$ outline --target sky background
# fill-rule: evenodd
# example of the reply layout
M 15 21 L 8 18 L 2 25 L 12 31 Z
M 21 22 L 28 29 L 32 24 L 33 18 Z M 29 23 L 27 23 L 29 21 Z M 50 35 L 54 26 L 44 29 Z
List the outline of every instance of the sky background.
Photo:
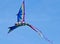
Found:
M 42 31 L 44 35 L 48 37 L 48 39 L 52 40 L 54 43 L 55 44 L 60 44 L 60 0 L 25 0 L 25 10 L 26 16 L 25 14 L 26 18 L 25 16 L 26 22 L 27 22 L 31 24 L 36 27 Z M 39 35 L 30 28 L 27 26 L 20 27 L 16 29 L 9 34 L 7 33 L 9 29 L 8 28 L 9 26 L 13 26 L 16 22 L 17 20 L 16 19 L 16 15 L 18 12 L 23 0 L 0 0 L 0 44 L 50 44 L 50 43 L 43 39 L 41 39 Z

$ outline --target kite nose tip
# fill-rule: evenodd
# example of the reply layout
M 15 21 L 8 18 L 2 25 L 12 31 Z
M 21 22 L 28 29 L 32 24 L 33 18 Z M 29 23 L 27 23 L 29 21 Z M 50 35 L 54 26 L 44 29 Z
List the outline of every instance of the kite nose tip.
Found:
M 8 31 L 8 35 L 10 32 L 11 31 Z

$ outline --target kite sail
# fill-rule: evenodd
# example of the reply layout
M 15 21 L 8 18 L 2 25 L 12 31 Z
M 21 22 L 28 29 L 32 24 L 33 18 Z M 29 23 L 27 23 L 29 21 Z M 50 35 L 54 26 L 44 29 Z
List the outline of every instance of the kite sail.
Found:
M 25 2 L 23 0 L 22 6 L 21 6 L 17 15 L 17 22 L 24 22 L 25 20 Z

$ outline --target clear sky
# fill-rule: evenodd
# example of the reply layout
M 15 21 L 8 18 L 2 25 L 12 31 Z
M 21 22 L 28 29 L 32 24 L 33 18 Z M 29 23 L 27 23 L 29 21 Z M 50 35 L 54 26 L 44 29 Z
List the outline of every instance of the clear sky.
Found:
M 52 40 L 54 43 L 55 44 L 60 44 L 60 0 L 25 0 L 25 2 L 26 8 L 25 6 L 26 12 L 25 10 L 26 16 L 25 14 L 26 18 L 25 16 L 26 22 L 27 22 L 33 25 L 42 31 L 44 35 L 48 37 L 48 39 Z M 49 43 L 43 39 L 40 38 L 39 35 L 30 28 L 28 26 L 20 27 L 16 29 L 12 32 L 9 34 L 7 33 L 9 29 L 8 28 L 9 26 L 13 26 L 15 24 L 16 20 L 16 14 L 17 14 L 22 3 L 22 0 L 0 0 L 0 44 L 51 44 Z

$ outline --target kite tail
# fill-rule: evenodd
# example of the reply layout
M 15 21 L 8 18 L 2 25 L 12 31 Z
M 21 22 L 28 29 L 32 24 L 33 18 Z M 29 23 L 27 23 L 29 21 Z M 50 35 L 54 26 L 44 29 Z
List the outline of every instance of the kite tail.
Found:
M 30 27 L 36 32 L 40 35 L 40 37 L 44 38 L 45 40 L 52 44 L 54 43 L 48 39 L 48 38 L 43 35 L 42 31 L 31 25 L 28 26 Z
M 40 30 L 36 28 L 34 29 L 37 29 L 37 33 L 43 38 L 50 43 L 53 44 L 53 42 L 46 37 L 44 35 L 41 30 Z

